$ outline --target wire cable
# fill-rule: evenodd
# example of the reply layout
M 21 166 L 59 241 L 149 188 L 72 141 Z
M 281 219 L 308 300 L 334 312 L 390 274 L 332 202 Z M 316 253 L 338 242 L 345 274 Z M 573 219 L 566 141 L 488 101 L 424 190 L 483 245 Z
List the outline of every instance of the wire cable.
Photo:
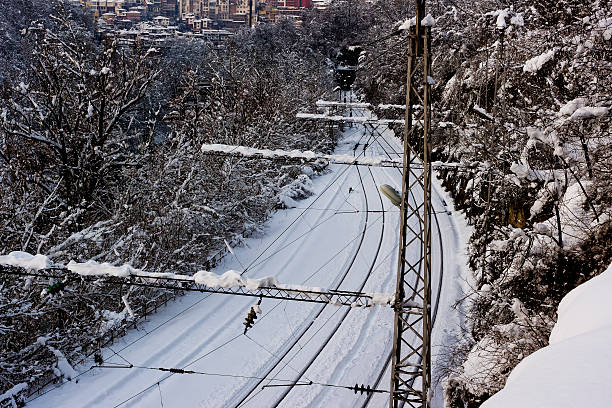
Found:
M 293 349 L 299 338 L 301 338 L 312 326 L 317 318 L 322 314 L 325 309 L 325 305 L 318 310 L 318 311 L 312 320 L 307 325 L 300 335 L 296 337 L 294 342 L 283 355 L 272 367 L 267 373 L 266 376 L 270 374 L 283 360 L 286 355 Z M 357 256 L 359 249 L 361 246 L 365 237 L 365 234 L 368 228 L 368 214 L 366 211 L 365 223 L 363 231 L 360 233 L 361 239 L 357 250 L 340 281 L 337 283 L 336 287 L 340 286 L 348 274 Z M 238 406 L 242 406 L 249 401 L 251 401 L 259 392 L 249 398 L 249 396 L 256 388 L 252 388 L 243 399 L 239 401 Z M 358 167 L 357 170 L 364 194 L 366 210 L 368 206 L 367 194 L 366 196 L 363 183 Z M 285 363 L 281 370 L 289 364 L 291 360 Z M 365 133 L 360 136 L 359 142 L 364 137 Z M 332 315 L 332 318 L 338 311 L 337 309 Z M 359 154 L 365 154 L 365 151 Z M 262 383 L 260 382 L 255 387 Z M 350 243 L 346 245 L 350 245 Z M 331 317 L 327 320 L 331 319 Z M 323 324 L 327 323 L 327 321 Z
M 129 363 L 125 358 L 118 354 L 144 338 L 150 334 L 181 315 L 185 312 L 194 307 L 213 294 L 208 294 L 196 302 L 160 324 L 152 330 L 147 332 L 143 335 L 128 344 L 116 352 L 109 347 L 113 355 L 117 355 L 125 361 Z M 310 204 L 312 205 L 320 198 L 322 194 L 330 188 L 350 167 L 350 166 L 345 169 L 335 178 L 330 182 L 315 200 Z M 271 245 L 279 239 L 309 208 L 309 205 L 276 239 L 275 239 Z M 245 268 L 243 274 L 251 267 L 254 265 L 252 261 L 251 264 Z M 33 399 L 34 400 L 50 391 L 49 390 Z M 81 375 L 90 371 L 89 369 L 85 372 L 81 373 Z M 271 255 L 272 256 L 278 252 L 278 251 Z M 266 249 L 262 254 L 265 253 Z
M 274 357 L 278 358 L 278 356 L 274 353 L 269 350 L 264 346 L 258 342 L 256 341 L 247 334 L 245 334 L 246 337 L 255 344 L 259 347 L 261 348 Z M 299 374 L 299 371 L 290 365 L 287 365 L 288 367 L 294 371 Z M 310 380 L 307 376 L 306 378 L 310 381 Z
M 389 53 L 394 50 L 394 48 L 406 42 L 411 38 L 407 36 L 403 38 L 402 38 L 395 43 L 394 45 L 374 56 L 367 62 L 361 65 L 357 66 L 356 71 L 361 71 L 363 70 L 375 62 L 379 62 L 381 59 L 381 57 Z
M 352 166 L 348 166 L 340 172 L 318 195 L 298 216 L 259 254 L 254 260 L 250 262 L 246 269 L 243 272 L 243 274 L 247 272 L 263 255 L 265 253 L 299 220 L 311 206 L 313 206 L 323 195 L 342 175 L 348 171 Z M 362 156 L 360 154 L 358 157 Z
M 183 368 L 189 367 L 199 361 L 237 339 L 244 334 L 241 333 L 229 339 L 222 344 L 218 346 L 187 364 Z M 131 396 L 127 399 L 123 401 L 119 404 L 114 406 L 113 408 L 116 408 L 136 398 L 155 386 L 157 384 L 152 384 L 139 392 Z M 260 318 L 258 320 L 255 324 L 256 325 L 259 323 L 283 302 L 278 302 L 277 304 Z M 158 381 L 160 383 L 164 381 L 174 375 L 174 373 L 170 373 Z M 91 371 L 96 367 L 92 367 L 87 371 Z

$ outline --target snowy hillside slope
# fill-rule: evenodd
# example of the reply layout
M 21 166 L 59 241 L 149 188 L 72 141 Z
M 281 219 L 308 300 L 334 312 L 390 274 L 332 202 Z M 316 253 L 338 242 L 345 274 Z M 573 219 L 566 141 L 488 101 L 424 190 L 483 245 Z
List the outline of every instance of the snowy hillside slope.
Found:
M 576 407 L 607 408 L 612 404 L 612 370 L 612 296 L 612 264 L 606 271 L 574 289 L 563 298 L 558 309 L 558 320 L 551 333 L 549 346 L 543 348 L 524 359 L 511 373 L 504 388 L 483 404 L 482 408 L 504 408 L 527 407 L 550 408 L 572 408 Z

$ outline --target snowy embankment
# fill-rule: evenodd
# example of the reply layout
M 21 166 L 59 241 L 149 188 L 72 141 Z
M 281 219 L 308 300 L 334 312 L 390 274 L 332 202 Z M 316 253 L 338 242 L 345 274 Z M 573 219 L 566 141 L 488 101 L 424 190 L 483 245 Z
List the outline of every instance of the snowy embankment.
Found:
M 519 407 L 558 408 L 587 406 L 591 408 L 610 407 L 612 403 L 612 347 L 612 268 L 611 264 L 604 273 L 575 288 L 564 297 L 558 308 L 558 320 L 550 336 L 550 345 L 525 358 L 511 373 L 504 388 L 483 404 L 482 408 L 512 408 Z

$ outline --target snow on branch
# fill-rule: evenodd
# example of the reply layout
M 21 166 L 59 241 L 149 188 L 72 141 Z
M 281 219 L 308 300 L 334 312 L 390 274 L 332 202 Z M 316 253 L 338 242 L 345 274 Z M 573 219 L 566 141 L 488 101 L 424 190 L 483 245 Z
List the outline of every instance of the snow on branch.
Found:
M 606 107 L 598 107 L 584 106 L 576 109 L 572 114 L 569 119 L 571 121 L 576 121 L 601 117 L 607 115 L 610 109 Z
M 494 121 L 494 118 L 483 108 L 476 104 L 473 106 L 473 110 L 477 115 L 486 120 L 493 121 Z
M 204 144 L 201 148 L 202 153 L 215 153 L 247 157 L 253 157 L 269 159 L 287 158 L 290 159 L 301 159 L 309 161 L 323 160 L 335 164 L 342 164 L 371 166 L 384 167 L 401 167 L 404 161 L 400 158 L 391 159 L 387 158 L 373 158 L 357 157 L 349 155 L 333 155 L 317 153 L 310 151 L 304 151 L 294 150 L 288 151 L 277 149 L 278 150 L 259 149 L 242 146 L 236 146 L 220 144 Z
M 398 30 L 403 31 L 411 29 L 409 28 L 416 25 L 416 17 L 412 17 L 412 18 L 407 19 L 404 21 L 402 23 L 398 28 Z
M 436 21 L 431 14 L 427 14 L 427 16 L 421 20 L 421 25 L 425 27 L 430 27 L 434 26 Z
M 300 119 L 305 119 L 326 120 L 334 122 L 339 122 L 369 124 L 403 124 L 405 120 L 401 119 L 376 119 L 369 117 L 363 116 L 359 116 L 349 117 L 341 115 L 335 115 L 331 116 L 326 114 L 299 113 L 295 116 Z M 420 120 L 419 123 L 423 123 Z
M 10 399 L 17 395 L 21 392 L 29 388 L 27 383 L 19 383 L 14 386 L 2 394 L 0 394 L 0 402 Z M 11 402 L 15 405 L 12 406 L 17 406 L 14 400 Z
M 47 256 L 39 254 L 35 255 L 32 255 L 26 252 L 18 251 L 14 251 L 6 255 L 0 255 L 0 265 L 20 267 L 29 270 L 40 270 L 50 268 L 52 265 Z
M 527 72 L 534 73 L 538 72 L 548 61 L 552 60 L 557 50 L 553 49 L 534 57 L 526 61 L 523 67 L 523 72 Z

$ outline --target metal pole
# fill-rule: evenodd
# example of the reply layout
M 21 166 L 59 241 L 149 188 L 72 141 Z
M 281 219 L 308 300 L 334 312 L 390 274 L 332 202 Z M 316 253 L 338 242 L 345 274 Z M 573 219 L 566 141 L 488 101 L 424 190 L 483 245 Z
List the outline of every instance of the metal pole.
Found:
M 248 22 L 249 28 L 252 28 L 253 26 L 252 20 L 253 4 L 253 0 L 249 0 L 248 4 L 249 8 L 249 13 Z
M 400 240 L 397 272 L 391 383 L 389 406 L 394 408 L 403 403 L 410 407 L 428 408 L 429 404 L 428 396 L 431 382 L 431 347 L 430 343 L 431 325 L 430 307 L 431 289 L 430 285 L 431 255 L 431 167 L 430 152 L 431 102 L 429 77 L 431 60 L 430 53 L 430 28 L 420 26 L 425 13 L 424 0 L 416 0 L 416 26 L 411 29 L 407 71 L 402 198 L 400 213 Z M 416 198 L 422 190 L 423 199 L 410 204 L 409 197 L 411 190 Z M 423 108 L 422 114 L 415 118 L 413 106 L 420 104 Z

